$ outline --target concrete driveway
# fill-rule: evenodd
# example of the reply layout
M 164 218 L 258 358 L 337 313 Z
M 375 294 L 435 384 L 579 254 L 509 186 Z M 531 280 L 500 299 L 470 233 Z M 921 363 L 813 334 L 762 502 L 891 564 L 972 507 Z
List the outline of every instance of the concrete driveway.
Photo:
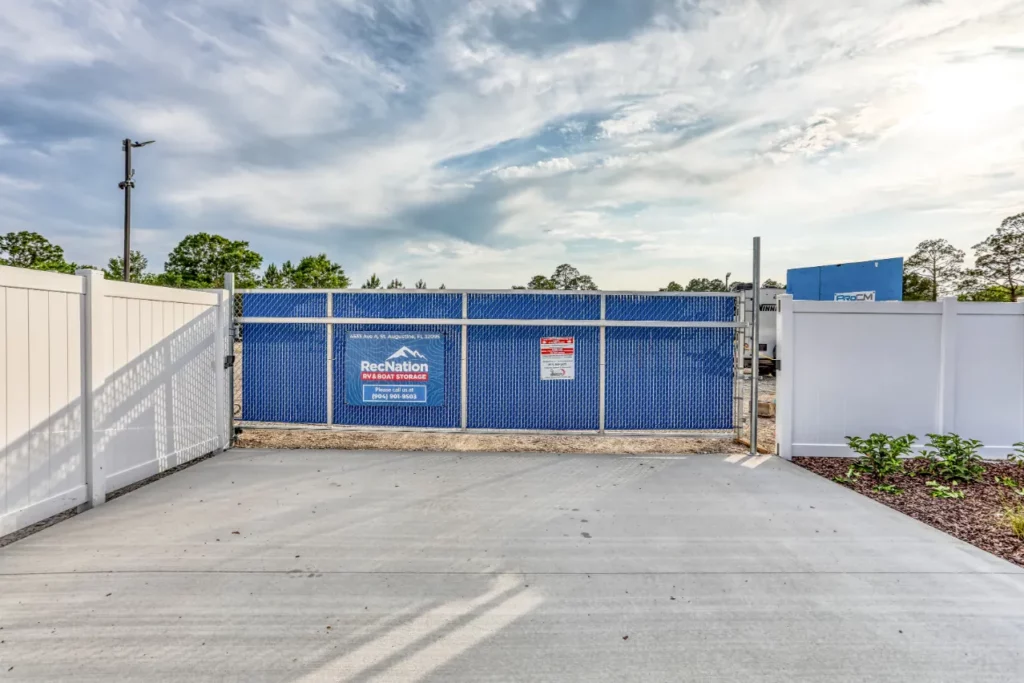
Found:
M 774 457 L 753 461 L 722 457 L 501 455 L 306 451 L 233 451 L 188 469 L 0 550 L 0 680 L 265 681 L 697 681 L 1024 681 L 1024 571 Z

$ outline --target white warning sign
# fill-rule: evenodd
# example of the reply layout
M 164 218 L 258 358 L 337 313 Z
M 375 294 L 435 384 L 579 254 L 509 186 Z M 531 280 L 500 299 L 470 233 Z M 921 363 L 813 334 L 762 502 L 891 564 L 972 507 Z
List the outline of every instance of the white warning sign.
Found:
M 540 339 L 540 363 L 542 380 L 575 380 L 575 337 L 546 337 Z

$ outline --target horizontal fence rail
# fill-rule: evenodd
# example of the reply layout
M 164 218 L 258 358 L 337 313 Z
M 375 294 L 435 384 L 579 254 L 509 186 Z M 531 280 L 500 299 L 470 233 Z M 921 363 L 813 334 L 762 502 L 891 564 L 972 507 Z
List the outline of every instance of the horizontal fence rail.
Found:
M 344 429 L 367 428 L 505 433 L 526 432 L 575 434 L 694 435 L 732 436 L 739 425 L 738 354 L 743 325 L 738 293 L 602 292 L 518 290 L 238 290 L 234 320 L 239 329 L 241 366 L 235 389 L 235 415 L 243 424 L 298 424 Z M 367 341 L 404 334 L 432 347 L 420 357 L 430 372 L 393 374 L 358 371 L 355 356 Z M 384 355 L 417 352 L 396 343 Z
M 601 320 L 533 319 L 431 319 L 409 318 L 347 318 L 325 317 L 310 318 L 294 317 L 279 318 L 269 317 L 243 317 L 237 319 L 238 323 L 261 324 L 347 324 L 358 325 L 388 322 L 404 325 L 459 325 L 482 326 L 548 326 L 569 325 L 581 327 L 641 327 L 664 328 L 736 328 L 743 327 L 745 323 L 735 322 L 659 321 Z

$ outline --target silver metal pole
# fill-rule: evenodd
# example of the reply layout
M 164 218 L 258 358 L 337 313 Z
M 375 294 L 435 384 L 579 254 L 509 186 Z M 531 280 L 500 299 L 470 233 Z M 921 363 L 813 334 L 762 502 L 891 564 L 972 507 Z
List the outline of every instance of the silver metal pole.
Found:
M 600 433 L 605 433 L 606 408 L 606 326 L 602 325 L 599 329 L 599 429 Z M 603 322 L 606 318 L 606 297 L 603 293 L 600 298 L 600 318 Z
M 751 396 L 750 419 L 750 455 L 757 456 L 758 410 L 759 373 L 759 325 L 760 293 L 760 268 L 761 250 L 760 237 L 753 237 L 753 272 L 752 295 L 751 368 Z
M 326 364 L 327 372 L 326 383 L 327 409 L 326 424 L 329 426 L 333 425 L 333 405 L 334 399 L 333 372 L 333 324 L 326 324 L 326 340 L 327 344 L 326 355 Z M 327 318 L 333 317 L 333 294 L 327 292 L 326 311 Z
M 733 384 L 734 395 L 733 408 L 733 418 L 735 439 L 739 440 L 742 436 L 743 391 L 743 372 L 745 332 L 744 328 L 738 326 L 734 331 L 734 350 L 733 369 L 734 373 Z M 744 318 L 744 305 L 742 295 L 734 300 L 734 322 L 741 322 Z
M 460 425 L 462 430 L 467 430 L 468 421 L 468 326 L 464 324 L 461 328 L 461 351 L 460 404 Z M 468 293 L 463 293 L 462 298 L 462 319 L 468 319 Z

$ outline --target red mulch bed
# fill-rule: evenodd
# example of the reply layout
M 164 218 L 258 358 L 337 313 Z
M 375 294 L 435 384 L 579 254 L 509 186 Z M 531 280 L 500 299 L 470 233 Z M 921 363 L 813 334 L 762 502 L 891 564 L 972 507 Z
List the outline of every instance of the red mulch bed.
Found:
M 1009 477 L 1024 486 L 1024 468 L 1010 462 L 985 462 L 986 472 L 981 482 L 973 484 L 958 484 L 956 488 L 965 492 L 965 499 L 944 499 L 931 497 L 925 481 L 938 479 L 921 472 L 924 462 L 909 460 L 904 464 L 907 472 L 917 472 L 916 476 L 894 475 L 881 482 L 869 475 L 864 475 L 850 483 L 838 483 L 947 533 L 1016 564 L 1024 568 L 1024 540 L 1016 538 L 1002 519 L 1003 508 L 1008 504 L 1024 502 L 1024 497 L 1018 496 L 1009 488 L 995 482 L 995 477 Z M 795 457 L 794 463 L 831 480 L 837 476 L 844 476 L 853 462 L 853 458 L 817 458 Z M 879 483 L 891 484 L 904 491 L 897 495 L 872 490 Z

